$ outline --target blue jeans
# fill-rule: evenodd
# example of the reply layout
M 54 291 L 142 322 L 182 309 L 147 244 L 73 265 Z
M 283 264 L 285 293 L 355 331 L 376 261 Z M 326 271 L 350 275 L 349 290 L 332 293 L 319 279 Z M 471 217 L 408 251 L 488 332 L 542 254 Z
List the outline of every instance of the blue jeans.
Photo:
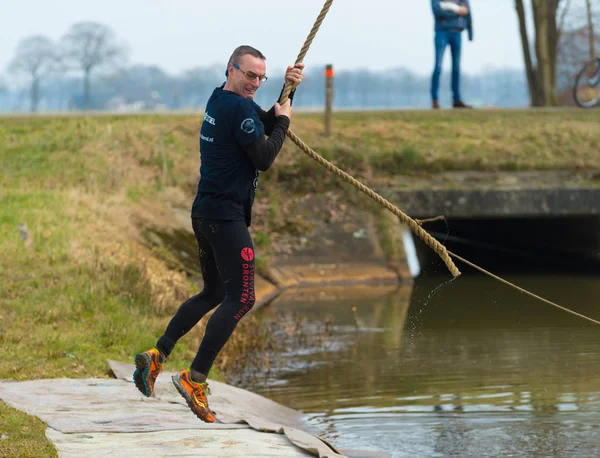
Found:
M 431 88 L 431 96 L 433 101 L 439 101 L 439 90 L 440 78 L 444 53 L 447 45 L 450 45 L 452 60 L 452 89 L 454 102 L 461 101 L 460 92 L 460 69 L 461 47 L 462 43 L 461 32 L 445 31 L 435 31 L 435 66 L 432 77 Z

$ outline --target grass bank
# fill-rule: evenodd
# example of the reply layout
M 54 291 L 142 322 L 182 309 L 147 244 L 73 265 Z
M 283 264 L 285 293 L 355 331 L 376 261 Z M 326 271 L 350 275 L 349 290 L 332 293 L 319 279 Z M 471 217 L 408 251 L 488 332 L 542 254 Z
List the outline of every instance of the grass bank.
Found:
M 177 155 L 193 154 L 193 149 L 178 145 L 177 133 L 168 132 L 171 125 L 164 125 L 164 134 L 150 139 L 143 133 L 149 119 L 100 118 L 0 119 L 0 155 L 1 169 L 0 206 L 0 344 L 4 354 L 0 362 L 0 378 L 18 380 L 59 377 L 108 377 L 106 359 L 130 360 L 135 352 L 153 346 L 174 308 L 195 289 L 182 272 L 168 268 L 153 251 L 140 243 L 138 229 L 146 219 L 170 220 L 165 209 L 178 198 L 175 166 L 166 151 L 178 146 Z M 19 412 L 2 405 L 0 428 L 3 432 L 1 456 L 54 456 L 53 446 L 47 446 L 42 428 L 32 427 L 36 422 Z M 200 335 L 191 335 L 178 349 L 168 363 L 171 370 L 189 365 Z
M 375 179 L 391 175 L 454 170 L 477 170 L 486 171 L 509 170 L 542 170 L 588 168 L 600 168 L 598 125 L 600 118 L 600 110 L 585 111 L 581 110 L 559 109 L 555 110 L 477 110 L 461 111 L 443 110 L 438 112 L 424 111 L 340 113 L 334 118 L 331 138 L 322 137 L 322 115 L 299 116 L 293 120 L 293 130 L 318 152 L 327 158 L 357 174 L 373 172 Z M 286 155 L 286 167 L 293 164 L 289 157 L 297 158 L 297 154 Z
M 163 249 L 146 244 L 141 234 L 146 226 L 170 230 L 185 223 L 198 178 L 198 115 L 102 116 L 0 118 L 0 272 L 0 345 L 4 351 L 0 364 L 0 377 L 19 380 L 54 377 L 107 377 L 106 358 L 128 360 L 134 352 L 152 346 L 175 308 L 196 288 Z M 430 173 L 446 170 L 469 170 L 600 169 L 599 111 L 551 110 L 546 111 L 392 112 L 346 113 L 336 115 L 331 138 L 323 138 L 321 115 L 294 115 L 293 130 L 318 152 L 370 186 L 399 174 Z M 265 263 L 276 234 L 299 232 L 308 222 L 297 219 L 294 199 L 309 192 L 336 192 L 347 189 L 288 141 L 273 170 L 262 176 L 252 231 Z M 54 456 L 53 448 L 44 441 L 43 427 L 25 415 L 0 404 L 0 430 L 7 431 L 1 447 L 13 456 Z M 170 371 L 189 364 L 202 333 L 200 329 L 185 338 L 166 367 Z M 246 348 L 242 331 L 229 354 L 226 348 L 218 364 L 224 369 L 239 348 Z

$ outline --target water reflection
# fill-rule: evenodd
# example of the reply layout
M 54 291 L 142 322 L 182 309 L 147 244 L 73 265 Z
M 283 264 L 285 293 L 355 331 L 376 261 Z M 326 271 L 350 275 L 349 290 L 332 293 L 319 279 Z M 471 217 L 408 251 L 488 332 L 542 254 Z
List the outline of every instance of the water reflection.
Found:
M 325 292 L 286 294 L 274 303 L 271 311 L 293 310 L 317 321 L 329 320 L 333 323 L 331 338 L 338 345 L 327 345 L 326 351 L 295 348 L 286 355 L 290 369 L 273 373 L 260 387 L 268 397 L 306 412 L 309 425 L 341 447 L 388 451 L 393 456 L 598 456 L 600 451 L 598 414 L 600 410 L 600 330 L 598 326 L 544 304 L 485 277 L 465 276 L 449 283 L 435 277 L 418 279 L 413 286 L 379 293 L 371 287 L 368 292 L 331 295 Z M 560 304 L 599 319 L 600 278 L 596 277 L 524 277 L 509 279 Z

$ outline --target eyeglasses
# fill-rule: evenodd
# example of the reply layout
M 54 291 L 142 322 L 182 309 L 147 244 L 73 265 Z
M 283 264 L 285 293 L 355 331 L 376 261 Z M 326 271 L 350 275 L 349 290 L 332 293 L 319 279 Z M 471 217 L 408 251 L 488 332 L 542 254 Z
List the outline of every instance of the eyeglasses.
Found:
M 233 67 L 243 73 L 246 78 L 253 81 L 257 78 L 258 78 L 261 83 L 266 82 L 268 78 L 266 75 L 258 75 L 253 72 L 249 71 L 243 71 L 236 63 L 232 63 Z

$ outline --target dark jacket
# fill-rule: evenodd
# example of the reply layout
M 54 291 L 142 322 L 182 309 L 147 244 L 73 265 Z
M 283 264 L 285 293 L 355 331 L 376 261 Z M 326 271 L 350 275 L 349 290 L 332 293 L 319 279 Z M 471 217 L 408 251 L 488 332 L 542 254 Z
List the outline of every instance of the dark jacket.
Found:
M 467 28 L 469 40 L 473 41 L 473 33 L 471 7 L 469 0 L 460 0 L 456 3 L 462 4 L 463 2 L 469 10 L 469 14 L 466 16 L 461 16 L 451 11 L 443 10 L 440 6 L 440 0 L 431 0 L 431 5 L 435 20 L 435 31 L 457 31 L 461 32 Z
M 192 217 L 196 217 L 220 220 L 246 220 L 247 227 L 251 225 L 252 208 L 258 185 L 259 170 L 267 170 L 274 161 L 284 142 L 289 124 L 289 118 L 285 116 L 276 117 L 274 108 L 267 112 L 263 111 L 256 103 L 233 92 L 224 89 L 224 85 L 215 89 L 207 103 L 200 131 L 200 177 L 196 198 L 192 207 Z M 265 141 L 265 134 L 269 135 L 269 139 Z

